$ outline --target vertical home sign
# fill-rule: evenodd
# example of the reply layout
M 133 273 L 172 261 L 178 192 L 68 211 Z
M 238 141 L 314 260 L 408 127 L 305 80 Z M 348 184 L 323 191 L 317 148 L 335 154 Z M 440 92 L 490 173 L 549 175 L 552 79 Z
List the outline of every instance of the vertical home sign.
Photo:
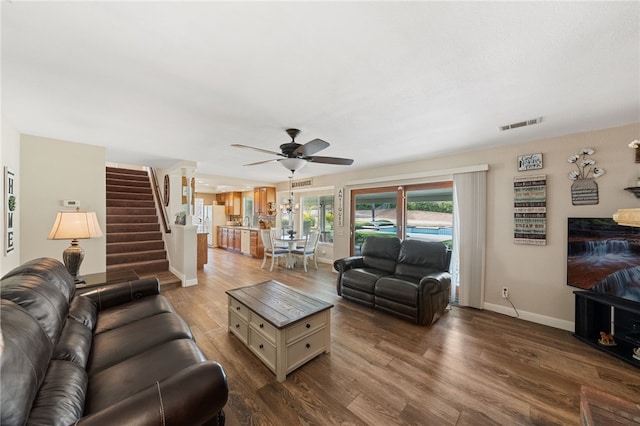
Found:
M 4 167 L 4 173 L 5 177 L 4 181 L 5 193 L 5 205 L 6 209 L 5 226 L 5 244 L 4 251 L 5 255 L 11 254 L 14 252 L 16 241 L 14 230 L 14 223 L 16 216 L 16 208 L 15 183 L 15 172 L 7 167 Z
M 540 245 L 546 245 L 546 175 L 537 175 L 533 176 L 519 177 L 514 179 L 514 242 L 517 244 Z
M 344 222 L 343 223 L 344 207 L 344 190 L 343 188 L 339 188 L 338 192 L 337 213 L 337 226 L 342 227 Z

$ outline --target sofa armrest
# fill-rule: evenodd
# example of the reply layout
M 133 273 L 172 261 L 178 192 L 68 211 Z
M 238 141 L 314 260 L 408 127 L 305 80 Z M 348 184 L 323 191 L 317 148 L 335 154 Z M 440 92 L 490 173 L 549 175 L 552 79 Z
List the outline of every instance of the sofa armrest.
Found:
M 147 296 L 160 294 L 160 286 L 157 278 L 148 278 L 133 281 L 106 285 L 81 293 L 81 297 L 88 297 L 95 301 L 99 311 L 110 307 L 115 306 L 136 300 Z
M 432 273 L 426 276 L 422 277 L 419 283 L 419 292 L 426 294 L 432 294 L 437 293 L 450 288 L 451 284 L 451 275 L 447 272 L 435 272 L 437 273 Z
M 225 372 L 217 362 L 211 361 L 206 361 L 187 368 L 178 373 L 104 409 L 79 419 L 75 424 L 88 426 L 101 425 L 134 425 L 138 426 L 177 425 L 199 425 L 207 423 L 219 416 L 228 398 L 228 387 Z
M 337 284 L 337 294 L 340 295 L 342 294 L 341 285 L 343 273 L 350 269 L 364 267 L 364 258 L 361 256 L 353 256 L 349 257 L 343 258 L 334 261 L 333 265 L 336 271 L 338 271 Z
M 417 323 L 423 325 L 433 324 L 445 311 L 450 301 L 451 279 L 451 275 L 447 272 L 435 272 L 420 279 L 418 290 L 418 303 L 420 304 L 419 315 L 417 319 Z

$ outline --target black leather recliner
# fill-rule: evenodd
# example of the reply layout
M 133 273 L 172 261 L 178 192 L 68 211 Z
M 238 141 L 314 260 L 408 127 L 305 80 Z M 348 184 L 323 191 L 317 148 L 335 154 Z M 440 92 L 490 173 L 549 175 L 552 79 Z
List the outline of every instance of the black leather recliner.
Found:
M 402 241 L 396 237 L 385 237 L 369 236 L 363 243 L 361 256 L 354 256 L 336 260 L 333 265 L 338 272 L 337 285 L 337 293 L 346 299 L 378 309 L 422 325 L 430 325 L 444 314 L 449 303 L 451 284 L 451 277 L 448 271 L 451 253 L 443 243 L 410 239 Z

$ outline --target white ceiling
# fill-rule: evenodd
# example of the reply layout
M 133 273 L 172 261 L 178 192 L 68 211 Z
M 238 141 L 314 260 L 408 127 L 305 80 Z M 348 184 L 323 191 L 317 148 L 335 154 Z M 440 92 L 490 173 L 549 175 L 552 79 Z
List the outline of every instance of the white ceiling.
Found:
M 300 144 L 318 137 L 332 144 L 318 155 L 354 158 L 352 170 L 638 122 L 640 115 L 640 2 L 115 2 L 21 2 L 2 2 L 2 114 L 19 132 L 107 147 L 107 161 L 169 167 L 180 160 L 197 161 L 199 174 L 210 175 L 214 184 L 285 182 L 288 172 L 276 162 L 245 168 L 242 164 L 271 159 L 268 154 L 229 147 L 234 142 L 274 151 L 289 139 L 284 130 L 292 126 L 301 129 Z M 345 166 L 310 164 L 295 174 L 301 178 L 345 171 Z M 542 116 L 540 124 L 500 133 L 498 126 Z

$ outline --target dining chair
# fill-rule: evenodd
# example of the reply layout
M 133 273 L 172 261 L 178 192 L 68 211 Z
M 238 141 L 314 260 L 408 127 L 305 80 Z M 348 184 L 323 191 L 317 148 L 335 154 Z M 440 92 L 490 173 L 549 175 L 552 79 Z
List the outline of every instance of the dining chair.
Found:
M 307 272 L 307 259 L 313 257 L 315 268 L 318 269 L 317 263 L 316 252 L 320 234 L 319 231 L 310 231 L 307 236 L 306 241 L 304 247 L 294 249 L 291 253 L 296 256 L 302 257 L 303 264 L 305 272 Z
M 264 255 L 262 264 L 261 269 L 265 267 L 267 257 L 271 257 L 271 264 L 270 271 L 272 271 L 276 258 L 285 257 L 289 255 L 289 251 L 288 248 L 275 247 L 273 242 L 274 238 L 272 232 L 269 230 L 260 230 L 260 235 L 264 248 Z

